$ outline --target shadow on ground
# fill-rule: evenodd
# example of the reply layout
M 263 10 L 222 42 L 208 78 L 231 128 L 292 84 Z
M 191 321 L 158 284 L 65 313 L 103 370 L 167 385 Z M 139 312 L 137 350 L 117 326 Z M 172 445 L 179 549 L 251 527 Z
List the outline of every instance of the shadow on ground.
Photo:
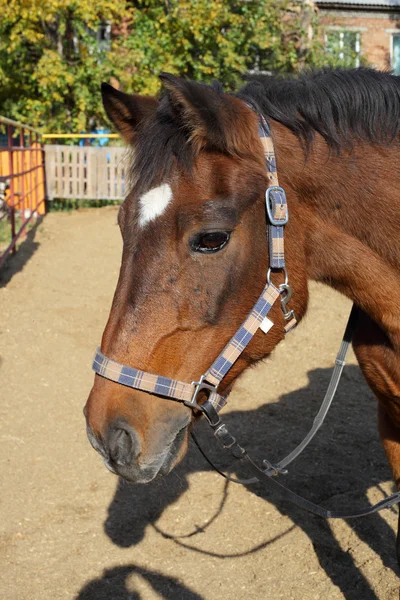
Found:
M 345 371 L 337 395 L 326 422 L 309 449 L 293 464 L 284 482 L 303 496 L 332 509 L 355 509 L 369 503 L 367 496 L 368 489 L 390 479 L 391 475 L 377 433 L 376 401 L 356 366 L 348 366 Z M 332 369 L 318 369 L 309 373 L 309 386 L 283 396 L 275 403 L 264 405 L 253 411 L 236 411 L 225 415 L 225 421 L 240 443 L 259 460 L 266 457 L 273 462 L 282 458 L 301 440 L 310 427 L 332 373 Z M 198 552 L 212 556 L 225 557 L 206 549 L 202 550 L 201 545 L 191 546 L 190 541 L 158 530 L 157 522 L 164 509 L 177 500 L 189 487 L 187 475 L 210 468 L 193 446 L 184 460 L 167 478 L 144 486 L 127 484 L 120 480 L 105 523 L 105 531 L 114 544 L 126 548 L 139 544 L 146 534 L 146 528 L 151 526 L 163 536 L 187 549 L 187 561 Z M 305 532 L 310 539 L 321 566 L 346 599 L 379 600 L 367 581 L 355 565 L 352 556 L 341 548 L 331 530 L 329 521 L 311 515 L 271 493 L 265 486 L 258 484 L 247 487 L 249 492 L 274 503 L 281 514 L 288 515 L 294 524 Z M 379 556 L 385 566 L 396 571 L 394 532 L 379 513 L 368 517 L 349 521 L 350 526 L 359 538 Z M 231 461 L 217 447 L 206 424 L 198 425 L 198 437 L 210 451 L 210 456 L 221 468 L 226 469 Z M 169 598 L 170 579 L 158 574 L 162 598 Z M 257 552 L 276 540 L 268 538 L 268 526 L 266 521 L 266 542 L 235 556 Z M 174 597 L 188 600 L 199 596 L 188 590 L 181 590 Z M 83 590 L 78 600 L 100 598 L 100 595 L 85 595 Z M 215 519 L 223 511 L 225 500 L 222 496 L 219 511 L 210 518 Z M 104 585 L 96 580 L 84 589 L 89 591 L 95 585 Z M 110 594 L 110 598 L 139 598 L 139 596 L 121 596 Z M 119 585 L 124 572 L 113 569 L 119 573 L 115 585 Z M 246 529 L 245 518 L 235 526 Z M 193 531 L 193 537 L 204 528 L 199 527 Z M 251 511 L 251 497 L 247 508 Z
M 174 578 L 165 576 L 160 573 L 142 568 L 133 564 L 108 569 L 104 572 L 103 577 L 92 581 L 84 587 L 78 595 L 76 600 L 140 600 L 141 596 L 140 592 L 131 589 L 131 586 L 128 587 L 128 579 L 133 576 L 143 579 L 157 595 L 158 598 L 162 598 L 168 600 L 202 600 L 201 596 L 182 585 L 179 581 Z
M 38 249 L 40 245 L 35 239 L 38 230 L 43 221 L 43 217 L 40 216 L 36 221 L 32 227 L 27 233 L 25 240 L 22 236 L 23 241 L 19 244 L 17 253 L 8 257 L 3 268 L 2 269 L 0 275 L 0 288 L 6 286 L 10 281 L 14 275 L 22 270 L 33 255 Z

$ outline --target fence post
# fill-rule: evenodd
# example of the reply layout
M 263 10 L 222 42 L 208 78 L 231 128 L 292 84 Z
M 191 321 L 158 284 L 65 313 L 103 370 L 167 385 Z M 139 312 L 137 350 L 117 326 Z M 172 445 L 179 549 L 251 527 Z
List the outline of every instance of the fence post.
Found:
M 13 145 L 13 129 L 11 124 L 7 126 L 8 141 L 9 163 L 9 169 L 10 181 L 9 185 L 10 193 L 10 210 L 11 236 L 13 240 L 16 234 L 15 221 L 15 207 L 14 178 L 14 174 Z M 13 255 L 16 253 L 16 249 L 14 245 L 11 250 Z

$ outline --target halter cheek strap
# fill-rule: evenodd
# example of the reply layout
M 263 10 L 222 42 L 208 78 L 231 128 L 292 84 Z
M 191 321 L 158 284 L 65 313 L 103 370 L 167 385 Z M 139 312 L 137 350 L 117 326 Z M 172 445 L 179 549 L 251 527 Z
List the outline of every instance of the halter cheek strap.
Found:
M 284 242 L 284 231 L 283 227 L 288 221 L 288 209 L 285 191 L 279 185 L 274 148 L 270 128 L 266 120 L 261 115 L 259 126 L 259 135 L 264 151 L 266 162 L 266 168 L 269 181 L 269 186 L 266 191 L 266 208 L 268 219 L 270 269 L 285 269 Z
M 259 117 L 259 137 L 263 147 L 266 163 L 266 168 L 269 185 L 266 190 L 265 195 L 267 222 L 268 243 L 269 249 L 269 269 L 267 275 L 267 281 L 270 282 L 272 272 L 279 271 L 283 271 L 285 276 L 285 282 L 279 286 L 281 297 L 281 305 L 286 323 L 283 331 L 287 333 L 296 326 L 297 321 L 293 310 L 287 310 L 287 306 L 292 295 L 292 290 L 288 283 L 288 278 L 285 260 L 284 243 L 284 227 L 287 223 L 289 218 L 287 201 L 284 189 L 279 184 L 274 147 L 269 124 L 261 114 Z
M 203 374 L 198 382 L 189 383 L 150 373 L 128 366 L 123 365 L 107 357 L 98 349 L 94 357 L 93 368 L 97 374 L 119 384 L 183 403 L 190 408 L 201 411 L 205 415 L 217 438 L 224 448 L 236 459 L 245 464 L 254 477 L 247 479 L 235 479 L 224 474 L 211 462 L 200 446 L 192 432 L 192 437 L 209 464 L 219 473 L 228 479 L 239 483 L 248 484 L 260 481 L 266 481 L 291 501 L 312 513 L 328 518 L 348 518 L 366 515 L 391 506 L 400 502 L 400 491 L 375 505 L 350 513 L 339 511 L 330 511 L 301 497 L 275 480 L 274 475 L 287 472 L 285 467 L 295 459 L 309 443 L 321 426 L 333 399 L 345 362 L 346 355 L 351 341 L 357 309 L 353 308 L 328 389 L 320 409 L 311 429 L 305 438 L 290 454 L 275 465 L 264 459 L 264 469 L 258 466 L 230 433 L 226 425 L 220 421 L 218 414 L 228 399 L 217 392 L 218 385 L 226 375 L 260 328 L 266 333 L 273 324 L 267 316 L 279 297 L 286 322 L 284 329 L 285 333 L 291 330 L 297 323 L 293 310 L 286 309 L 292 294 L 288 281 L 284 251 L 284 227 L 288 221 L 288 210 L 285 192 L 279 185 L 277 174 L 275 154 L 269 125 L 264 118 L 260 115 L 259 134 L 265 152 L 266 166 L 269 183 L 265 194 L 269 251 L 269 267 L 266 284 L 257 302 L 243 323 L 207 371 Z M 284 282 L 277 287 L 271 281 L 272 276 L 276 271 L 284 273 Z M 202 392 L 202 404 L 197 403 L 198 394 Z
M 266 317 L 279 297 L 286 321 L 285 333 L 297 324 L 293 311 L 286 311 L 286 305 L 291 296 L 291 289 L 288 284 L 284 253 L 284 227 L 288 221 L 288 212 L 285 192 L 279 185 L 277 174 L 275 154 L 269 125 L 261 115 L 259 125 L 259 134 L 265 154 L 267 175 L 270 183 L 266 191 L 266 204 L 267 230 L 269 242 L 269 269 L 267 275 L 267 282 L 257 302 L 243 323 L 207 371 L 203 374 L 198 382 L 188 383 L 161 376 L 123 365 L 105 356 L 97 349 L 93 364 L 94 371 L 101 376 L 123 385 L 182 402 L 191 408 L 196 408 L 205 413 L 210 422 L 215 423 L 219 421 L 217 414 L 226 403 L 226 398 L 217 393 L 217 387 L 249 343 L 259 328 L 266 330 Z M 277 288 L 271 281 L 271 273 L 283 270 L 286 281 Z M 200 391 L 207 391 L 208 398 L 200 407 L 197 403 L 197 397 Z

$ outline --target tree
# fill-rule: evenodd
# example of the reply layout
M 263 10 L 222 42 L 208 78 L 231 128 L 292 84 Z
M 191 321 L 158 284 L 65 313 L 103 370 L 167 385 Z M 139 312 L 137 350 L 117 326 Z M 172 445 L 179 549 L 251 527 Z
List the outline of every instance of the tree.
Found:
M 109 78 L 119 67 L 120 50 L 117 43 L 99 40 L 99 28 L 108 21 L 127 18 L 126 0 L 77 0 L 73 1 L 57 0 L 12 0 L 0 0 L 0 74 L 2 78 L 0 92 L 0 113 L 53 131 L 82 130 L 103 119 L 99 94 L 101 80 Z
M 311 1 L 269 0 L 167 0 L 136 0 L 130 4 L 132 8 L 132 19 L 126 44 L 133 54 L 140 57 L 140 65 L 132 69 L 131 84 L 134 89 L 154 94 L 159 88 L 157 74 L 164 70 L 206 82 L 216 78 L 229 87 L 234 87 L 244 72 L 255 70 L 271 72 L 294 72 L 301 64 L 307 64 L 312 44 L 304 52 L 304 15 L 314 14 Z M 305 26 L 311 24 L 309 18 Z
M 110 81 L 129 92 L 155 94 L 160 88 L 158 73 L 166 71 L 206 82 L 217 79 L 228 88 L 233 88 L 245 71 L 293 72 L 304 64 L 317 61 L 318 50 L 309 35 L 310 24 L 314 18 L 313 3 L 309 0 L 184 0 L 58 0 L 0 0 L 0 75 L 2 82 L 0 93 L 0 114 L 25 121 L 50 131 L 81 131 L 106 122 L 102 109 L 99 88 L 101 81 Z M 113 26 L 111 39 L 101 40 L 98 33 L 112 21 Z

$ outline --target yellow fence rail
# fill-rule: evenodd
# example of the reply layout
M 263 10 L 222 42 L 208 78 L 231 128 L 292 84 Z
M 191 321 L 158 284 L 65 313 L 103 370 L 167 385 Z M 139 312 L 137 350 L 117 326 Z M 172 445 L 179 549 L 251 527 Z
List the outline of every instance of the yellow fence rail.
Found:
M 121 137 L 117 134 L 112 133 L 94 134 L 54 134 L 42 134 L 43 139 L 89 139 L 106 138 L 117 139 Z

